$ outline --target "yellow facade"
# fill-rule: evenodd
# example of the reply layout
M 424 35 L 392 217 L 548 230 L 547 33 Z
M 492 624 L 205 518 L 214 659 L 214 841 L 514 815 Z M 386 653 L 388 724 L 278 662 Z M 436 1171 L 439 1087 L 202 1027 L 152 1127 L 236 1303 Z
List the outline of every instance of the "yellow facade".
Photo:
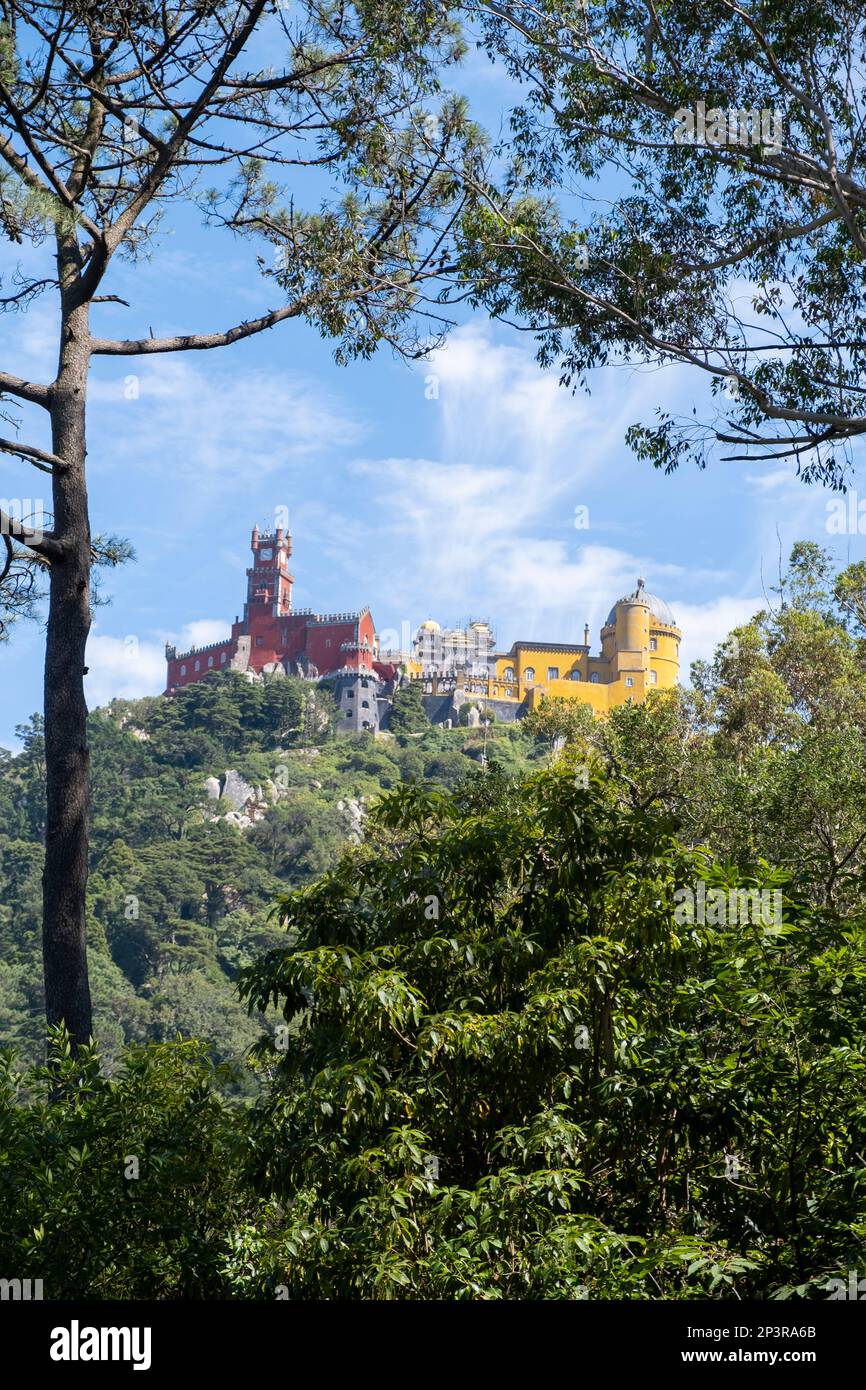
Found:
M 495 676 L 485 681 L 474 678 L 466 684 L 467 693 L 477 697 L 523 703 L 534 709 L 544 698 L 559 697 L 587 702 L 598 716 L 627 701 L 643 702 L 650 690 L 672 688 L 678 681 L 680 632 L 666 603 L 646 591 L 641 578 L 634 592 L 617 601 L 601 631 L 601 655 L 592 656 L 588 645 L 516 642 L 509 653 L 495 655 Z

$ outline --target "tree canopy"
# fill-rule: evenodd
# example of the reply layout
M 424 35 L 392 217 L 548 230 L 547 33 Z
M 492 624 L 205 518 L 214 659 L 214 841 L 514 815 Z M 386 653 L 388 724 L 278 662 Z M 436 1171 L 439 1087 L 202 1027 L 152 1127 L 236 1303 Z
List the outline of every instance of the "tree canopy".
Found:
M 662 414 L 656 424 L 636 423 L 628 435 L 638 454 L 669 471 L 685 458 L 738 457 L 793 460 L 804 478 L 838 484 L 845 478 L 850 443 L 864 433 L 866 198 L 863 134 L 864 15 L 860 4 L 797 0 L 783 4 L 636 0 L 532 1 L 481 2 L 471 8 L 479 17 L 487 49 L 525 89 L 500 146 L 505 173 L 474 184 L 477 195 L 466 215 L 467 270 L 478 302 L 537 336 L 542 363 L 559 367 L 564 383 L 585 384 L 592 369 L 605 362 L 686 364 L 708 380 L 716 399 L 681 419 Z

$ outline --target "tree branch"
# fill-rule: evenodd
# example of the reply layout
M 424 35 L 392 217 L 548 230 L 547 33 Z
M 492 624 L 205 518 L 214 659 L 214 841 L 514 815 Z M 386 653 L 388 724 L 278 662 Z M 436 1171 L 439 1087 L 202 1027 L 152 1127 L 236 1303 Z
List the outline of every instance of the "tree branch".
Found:
M 0 532 L 8 542 L 10 537 L 26 547 L 50 560 L 62 557 L 65 549 L 53 534 L 40 531 L 34 531 L 20 524 L 0 509 Z
M 223 332 L 182 335 L 165 338 L 151 338 L 120 340 L 93 338 L 90 345 L 93 354 L 104 355 L 145 355 L 190 350 L 204 350 L 228 345 L 259 333 L 287 319 L 299 316 L 302 311 L 301 303 L 294 303 L 268 313 L 255 320 L 246 321 Z
M 39 405 L 46 409 L 50 409 L 51 387 L 43 384 L 30 382 L 8 373 L 0 372 L 0 394 L 6 393 L 14 395 L 31 403 Z
M 18 456 L 31 463 L 42 471 L 51 473 L 57 468 L 63 469 L 67 467 L 66 461 L 56 455 L 25 444 L 21 444 L 0 437 L 0 451 Z

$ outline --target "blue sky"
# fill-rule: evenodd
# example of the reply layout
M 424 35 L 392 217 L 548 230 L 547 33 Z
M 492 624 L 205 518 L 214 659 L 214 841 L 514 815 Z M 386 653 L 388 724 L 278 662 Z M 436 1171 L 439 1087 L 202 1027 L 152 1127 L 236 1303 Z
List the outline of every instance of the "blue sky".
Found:
M 665 477 L 633 459 L 622 440 L 629 423 L 651 420 L 657 405 L 680 414 L 707 407 L 706 383 L 680 367 L 638 372 L 609 367 L 594 374 L 592 396 L 572 396 L 535 365 L 531 338 L 469 315 L 434 359 L 412 369 L 383 352 L 371 362 L 336 367 L 329 344 L 298 322 L 225 350 L 139 359 L 97 359 L 92 376 L 89 440 L 90 494 L 94 529 L 129 537 L 138 561 L 105 578 L 112 604 L 97 611 L 88 654 L 90 704 L 160 692 L 164 683 L 163 643 L 217 640 L 243 604 L 250 529 L 287 507 L 294 539 L 295 604 L 327 611 L 370 605 L 379 630 L 412 630 L 428 615 L 448 623 L 488 617 L 503 649 L 519 638 L 580 641 L 587 621 L 594 649 L 607 609 L 644 574 L 649 588 L 669 601 L 684 632 L 682 673 L 760 605 L 778 570 L 779 547 L 808 536 L 832 547 L 842 560 L 863 554 L 863 539 L 827 535 L 827 493 L 798 483 L 787 466 L 726 463 Z M 274 289 L 257 272 L 254 248 L 203 228 L 192 212 L 169 223 L 151 263 L 116 266 L 107 289 L 131 303 L 94 307 L 94 330 L 107 336 L 223 329 L 274 304 Z M 0 651 L 0 745 L 15 746 L 14 726 L 41 707 L 42 632 L 23 625 Z M 0 321 L 0 364 L 19 375 L 50 380 L 56 351 L 54 322 L 48 302 Z M 0 456 L 0 496 L 39 498 L 44 476 L 7 456 Z M 27 408 L 21 438 L 47 446 L 44 422 Z M 473 59 L 485 107 L 494 112 L 497 92 Z M 575 507 L 589 508 L 589 529 L 575 529 Z M 128 375 L 138 376 L 138 399 L 128 399 Z M 4 248 L 3 272 L 15 265 Z

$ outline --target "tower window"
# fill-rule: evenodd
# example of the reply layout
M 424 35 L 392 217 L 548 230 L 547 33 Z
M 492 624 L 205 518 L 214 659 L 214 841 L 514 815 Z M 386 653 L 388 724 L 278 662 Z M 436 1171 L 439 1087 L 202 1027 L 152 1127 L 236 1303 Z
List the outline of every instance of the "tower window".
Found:
M 223 664 L 227 661 L 227 655 L 224 651 L 220 656 L 220 663 Z
M 552 666 L 547 668 L 547 680 L 550 681 L 559 679 L 559 667 Z
M 260 635 L 256 637 L 256 646 L 259 647 L 263 646 L 263 637 Z
M 634 686 L 634 681 L 632 676 L 627 676 L 625 682 L 626 686 L 630 688 Z
M 658 647 L 657 639 L 653 637 L 650 640 L 649 646 L 651 651 L 656 651 Z
M 355 694 L 355 693 L 354 689 L 350 689 L 346 692 L 349 699 L 354 698 Z
M 365 699 L 361 703 L 363 708 L 369 708 L 369 701 Z

